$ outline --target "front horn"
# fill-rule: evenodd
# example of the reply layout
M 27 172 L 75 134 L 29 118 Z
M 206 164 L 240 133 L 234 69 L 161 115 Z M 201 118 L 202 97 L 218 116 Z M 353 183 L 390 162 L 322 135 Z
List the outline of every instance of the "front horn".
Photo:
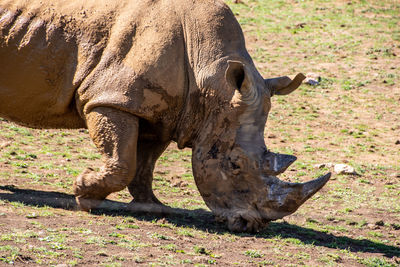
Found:
M 282 181 L 277 178 L 278 177 L 270 176 L 265 177 L 265 181 L 267 186 L 266 206 L 268 209 L 268 214 L 263 215 L 270 220 L 274 220 L 279 219 L 294 212 L 308 199 L 312 196 L 324 186 L 329 180 L 331 176 L 331 172 L 314 180 L 309 181 L 304 183 L 291 183 Z

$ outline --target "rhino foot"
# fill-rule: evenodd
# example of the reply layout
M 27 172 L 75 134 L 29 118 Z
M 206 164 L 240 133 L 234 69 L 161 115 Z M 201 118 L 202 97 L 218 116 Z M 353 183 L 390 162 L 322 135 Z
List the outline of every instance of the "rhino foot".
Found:
M 97 175 L 93 169 L 88 168 L 79 176 L 78 176 L 73 185 L 74 194 L 78 208 L 84 211 L 89 211 L 99 206 L 102 201 L 107 197 L 108 193 L 107 191 L 106 193 L 100 184 L 102 181 L 97 179 Z
M 76 196 L 75 199 L 79 210 L 90 212 L 89 211 L 96 208 L 101 204 L 104 199 L 98 200 L 97 199 L 87 198 L 83 196 Z
M 104 164 L 98 173 L 90 168 L 86 170 L 78 177 L 74 183 L 74 193 L 76 197 L 76 201 L 80 209 L 87 211 L 97 207 L 110 193 L 120 191 L 130 184 L 136 172 L 136 153 L 139 123 L 138 118 L 130 114 L 116 109 L 105 107 L 96 107 L 91 110 L 85 117 L 90 136 L 96 146 L 103 157 Z

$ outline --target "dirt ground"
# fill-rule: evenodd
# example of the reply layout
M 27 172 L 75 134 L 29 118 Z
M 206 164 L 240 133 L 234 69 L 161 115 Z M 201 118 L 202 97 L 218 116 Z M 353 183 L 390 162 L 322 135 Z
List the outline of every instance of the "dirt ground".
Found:
M 228 2 L 243 27 L 248 49 L 261 73 L 267 78 L 304 72 L 317 77 L 318 85 L 303 85 L 289 96 L 274 96 L 271 110 L 265 131 L 266 144 L 271 151 L 297 155 L 298 159 L 280 178 L 293 182 L 305 181 L 332 170 L 335 164 L 346 164 L 354 168 L 355 174 L 334 174 L 331 180 L 324 188 L 292 215 L 271 223 L 267 229 L 256 234 L 237 234 L 228 232 L 224 226 L 216 222 L 197 191 L 191 171 L 191 149 L 179 150 L 173 143 L 158 161 L 154 182 L 155 194 L 172 209 L 165 215 L 149 214 L 131 211 L 126 207 L 132 198 L 127 190 L 115 193 L 98 209 L 89 213 L 77 211 L 72 191 L 72 181 L 87 167 L 99 168 L 101 160 L 90 141 L 86 130 L 37 130 L 25 128 L 0 119 L 0 265 L 107 266 L 123 266 L 146 265 L 157 266 L 184 265 L 207 266 L 216 264 L 223 266 L 302 266 L 400 266 L 400 3 L 396 1 L 268 1 L 240 0 Z

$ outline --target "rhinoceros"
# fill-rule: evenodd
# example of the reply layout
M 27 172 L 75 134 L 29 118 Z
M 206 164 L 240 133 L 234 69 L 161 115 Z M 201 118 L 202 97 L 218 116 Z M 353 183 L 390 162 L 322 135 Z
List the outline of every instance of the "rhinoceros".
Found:
M 279 180 L 276 176 L 286 170 L 297 157 L 270 152 L 266 147 L 263 135 L 272 96 L 289 94 L 299 86 L 305 77 L 299 73 L 293 80 L 287 77 L 264 79 L 257 70 L 245 46 L 244 34 L 229 7 L 220 0 L 88 0 L 82 1 L 0 0 L 0 116 L 25 126 L 36 128 L 87 128 L 91 138 L 104 159 L 104 166 L 98 171 L 88 168 L 74 182 L 74 192 L 78 206 L 83 210 L 93 209 L 111 193 L 128 187 L 135 203 L 161 204 L 153 193 L 152 184 L 155 162 L 173 140 L 180 149 L 187 147 L 192 149 L 192 165 L 195 182 L 206 204 L 219 220 L 225 221 L 231 231 L 257 231 L 265 227 L 269 221 L 281 218 L 294 212 L 329 180 L 330 173 L 305 183 L 291 183 Z

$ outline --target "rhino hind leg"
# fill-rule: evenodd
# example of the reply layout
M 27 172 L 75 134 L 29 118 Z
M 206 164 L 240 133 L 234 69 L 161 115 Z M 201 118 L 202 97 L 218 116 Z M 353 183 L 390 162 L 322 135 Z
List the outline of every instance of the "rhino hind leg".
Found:
M 131 181 L 135 174 L 136 168 L 136 156 L 138 133 L 138 118 L 128 113 L 116 109 L 103 107 L 97 107 L 85 116 L 90 136 L 96 146 L 103 157 L 104 164 L 101 169 L 97 172 L 90 168 L 86 170 L 78 177 L 74 183 L 74 192 L 77 203 L 80 209 L 88 211 L 98 206 L 110 193 L 119 191 L 125 188 Z
M 134 199 L 131 204 L 132 209 L 136 209 L 153 212 L 160 207 L 161 203 L 154 194 L 152 188 L 153 177 L 153 173 L 156 161 L 167 147 L 170 142 L 162 142 L 141 140 L 138 144 L 137 155 L 137 168 L 136 173 L 133 179 L 128 186 L 130 192 Z

